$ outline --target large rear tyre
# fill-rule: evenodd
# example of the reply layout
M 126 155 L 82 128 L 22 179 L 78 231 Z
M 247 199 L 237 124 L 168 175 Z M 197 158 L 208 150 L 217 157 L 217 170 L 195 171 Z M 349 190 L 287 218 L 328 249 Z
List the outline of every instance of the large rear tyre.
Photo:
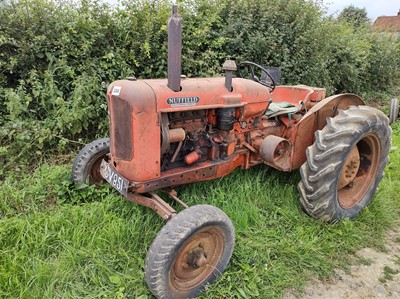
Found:
M 352 106 L 347 110 L 340 110 L 337 116 L 327 119 L 327 124 L 323 129 L 315 132 L 315 143 L 306 150 L 307 160 L 300 169 L 302 180 L 298 186 L 300 193 L 300 202 L 304 210 L 311 216 L 318 219 L 335 222 L 345 217 L 352 218 L 356 216 L 370 203 L 379 183 L 383 177 L 384 169 L 388 161 L 388 155 L 391 144 L 391 129 L 388 124 L 388 119 L 381 111 L 365 106 Z
M 88 144 L 80 151 L 78 155 L 74 161 L 72 169 L 72 178 L 75 183 L 82 184 L 97 184 L 104 181 L 100 173 L 100 165 L 102 160 L 107 158 L 107 155 L 110 151 L 110 138 L 101 138 L 94 141 Z
M 391 101 L 390 108 L 390 112 L 389 116 L 390 124 L 395 122 L 397 119 L 399 115 L 399 100 L 397 98 L 393 98 Z
M 161 230 L 153 242 L 148 252 L 145 267 L 145 279 L 152 293 L 158 298 L 178 299 L 183 298 L 192 298 L 205 289 L 206 285 L 211 283 L 224 271 L 230 260 L 233 250 L 235 237 L 232 223 L 226 214 L 218 208 L 208 205 L 197 205 L 188 208 L 179 213 L 168 222 Z

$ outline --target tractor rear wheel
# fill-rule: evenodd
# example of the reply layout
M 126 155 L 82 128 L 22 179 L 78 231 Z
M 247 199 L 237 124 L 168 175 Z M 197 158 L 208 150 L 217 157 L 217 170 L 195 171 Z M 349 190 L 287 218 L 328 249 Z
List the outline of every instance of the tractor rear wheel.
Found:
M 384 173 L 384 169 L 388 161 L 388 155 L 391 144 L 391 129 L 388 124 L 388 119 L 381 111 L 365 106 L 352 106 L 347 110 L 340 110 L 337 116 L 327 119 L 327 124 L 323 129 L 315 132 L 315 143 L 306 150 L 307 160 L 300 169 L 302 180 L 298 186 L 300 193 L 300 202 L 303 208 L 310 216 L 327 221 L 335 222 L 345 217 L 352 218 L 358 215 L 370 202 Z
M 168 222 L 161 230 L 153 242 L 148 252 L 145 267 L 145 279 L 152 293 L 158 298 L 192 298 L 205 289 L 206 285 L 211 283 L 223 272 L 230 260 L 233 250 L 235 237 L 232 223 L 226 214 L 218 208 L 208 205 L 197 205 L 188 208 L 179 213 Z
M 106 157 L 110 150 L 110 138 L 101 138 L 94 141 L 88 144 L 80 151 L 78 155 L 74 161 L 72 169 L 72 178 L 75 183 L 80 184 L 97 184 L 104 181 L 100 173 L 100 165 L 102 160 L 107 158 Z

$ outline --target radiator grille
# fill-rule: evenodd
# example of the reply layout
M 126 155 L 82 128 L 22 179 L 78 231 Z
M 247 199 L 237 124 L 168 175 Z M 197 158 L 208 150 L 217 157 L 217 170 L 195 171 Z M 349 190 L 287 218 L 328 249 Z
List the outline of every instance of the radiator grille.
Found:
M 133 156 L 132 131 L 132 111 L 131 107 L 128 102 L 121 98 L 114 96 L 113 95 L 111 100 L 112 108 L 112 129 L 113 147 L 115 154 L 117 158 L 123 160 L 128 161 L 132 160 Z

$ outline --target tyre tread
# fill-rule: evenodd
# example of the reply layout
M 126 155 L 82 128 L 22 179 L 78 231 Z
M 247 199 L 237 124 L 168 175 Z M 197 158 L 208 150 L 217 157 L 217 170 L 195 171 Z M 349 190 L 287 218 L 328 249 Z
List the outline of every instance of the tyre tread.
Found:
M 152 293 L 158 298 L 173 298 L 167 281 L 168 263 L 172 262 L 173 256 L 179 246 L 196 231 L 209 223 L 217 223 L 225 227 L 227 232 L 230 234 L 227 246 L 227 256 L 225 256 L 225 260 L 221 261 L 217 268 L 207 281 L 211 281 L 216 276 L 226 268 L 232 253 L 234 241 L 234 231 L 233 224 L 225 213 L 219 209 L 210 205 L 197 205 L 186 209 L 179 213 L 168 222 L 160 231 L 154 240 L 148 251 L 145 264 L 145 279 Z M 206 285 L 201 285 L 188 296 L 190 297 L 204 289 Z
M 91 163 L 94 159 L 100 155 L 104 155 L 109 152 L 110 142 L 110 138 L 102 138 L 95 140 L 85 146 L 78 154 L 73 163 L 72 170 L 72 178 L 73 182 L 79 184 L 83 184 L 87 183 L 88 177 L 90 170 Z
M 327 221 L 337 221 L 344 217 L 354 217 L 361 211 L 364 206 L 370 203 L 371 198 L 364 201 L 361 207 L 358 205 L 354 208 L 346 210 L 341 208 L 338 203 L 336 197 L 336 182 L 341 170 L 342 160 L 338 158 L 350 150 L 356 138 L 372 132 L 379 136 L 381 143 L 381 158 L 375 180 L 370 190 L 374 193 L 378 184 L 382 178 L 384 168 L 387 164 L 391 141 L 390 140 L 391 130 L 388 124 L 388 118 L 379 110 L 366 106 L 351 106 L 346 110 L 339 110 L 335 117 L 327 119 L 327 125 L 321 130 L 315 132 L 315 142 L 306 151 L 307 161 L 300 167 L 300 172 L 302 180 L 298 185 L 300 196 L 300 204 L 307 214 L 315 218 Z

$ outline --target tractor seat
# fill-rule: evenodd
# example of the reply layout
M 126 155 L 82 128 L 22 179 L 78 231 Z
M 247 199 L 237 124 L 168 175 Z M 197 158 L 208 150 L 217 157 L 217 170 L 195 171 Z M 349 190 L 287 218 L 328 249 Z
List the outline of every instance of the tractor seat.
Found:
M 275 117 L 281 115 L 288 115 L 290 120 L 292 114 L 294 114 L 301 110 L 304 106 L 303 101 L 299 101 L 299 103 L 297 106 L 287 102 L 271 102 L 268 107 L 265 113 L 265 115 L 269 118 Z
M 303 109 L 308 101 L 318 101 L 322 100 L 325 96 L 325 89 L 320 88 L 316 88 L 303 85 L 287 86 L 283 85 L 279 85 L 272 91 L 271 96 L 271 101 L 264 115 L 270 118 L 282 115 L 287 115 L 289 119 L 291 119 L 291 115 L 296 113 Z

